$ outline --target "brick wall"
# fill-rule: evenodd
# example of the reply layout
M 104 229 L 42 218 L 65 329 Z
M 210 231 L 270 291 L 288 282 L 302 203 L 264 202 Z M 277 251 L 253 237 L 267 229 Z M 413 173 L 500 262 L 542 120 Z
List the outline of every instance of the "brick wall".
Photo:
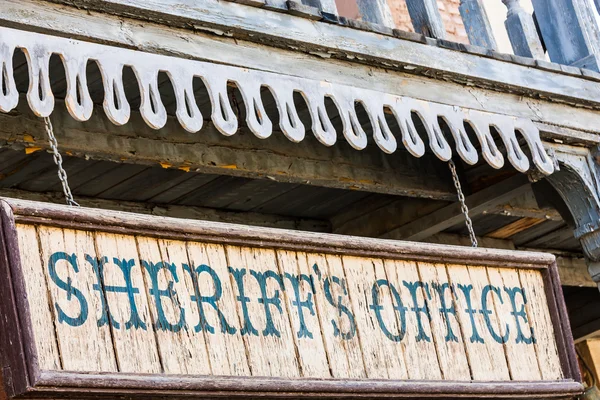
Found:
M 447 39 L 452 41 L 468 43 L 468 39 L 466 33 L 458 7 L 461 0 L 438 0 L 438 5 L 446 29 L 448 33 Z M 406 5 L 405 0 L 387 0 L 389 6 L 396 24 L 396 28 L 407 31 L 414 31 Z M 354 19 L 360 19 L 359 11 L 354 0 L 336 0 L 339 14 L 346 17 Z

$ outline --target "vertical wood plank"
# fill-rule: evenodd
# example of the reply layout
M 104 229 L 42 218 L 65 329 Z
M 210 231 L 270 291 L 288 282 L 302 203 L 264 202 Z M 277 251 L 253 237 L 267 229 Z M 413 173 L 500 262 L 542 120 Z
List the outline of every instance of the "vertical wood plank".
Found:
M 426 304 L 424 288 L 415 285 L 420 279 L 416 263 L 411 261 L 389 260 L 383 260 L 389 281 L 393 284 L 403 302 L 401 306 L 406 308 L 406 332 L 403 343 L 405 343 L 404 352 L 409 378 L 416 380 L 439 380 L 443 378 L 432 337 L 431 327 L 424 311 Z M 414 291 L 414 298 L 410 288 L 412 287 Z M 417 311 L 418 307 L 423 311 Z M 422 332 L 418 327 L 422 326 Z
M 190 263 L 196 268 L 209 267 L 216 274 L 218 281 L 213 277 L 207 268 L 201 268 L 202 273 L 197 273 L 195 278 L 198 286 L 198 296 L 216 297 L 217 309 L 204 302 L 202 308 L 206 322 L 214 329 L 214 333 L 205 334 L 213 375 L 250 376 L 251 374 L 246 354 L 244 341 L 240 333 L 240 320 L 237 312 L 234 291 L 227 267 L 228 265 L 224 246 L 215 244 L 204 244 L 187 242 L 187 250 Z M 218 284 L 222 295 L 218 296 Z M 186 279 L 190 279 L 190 275 L 186 273 Z
M 242 316 L 246 316 L 244 326 L 247 330 L 243 333 L 249 358 L 251 371 L 254 376 L 300 377 L 300 372 L 289 319 L 282 303 L 283 279 L 279 276 L 275 252 L 271 250 L 226 246 L 229 266 L 238 271 L 236 283 L 238 294 L 238 311 Z M 243 276 L 239 271 L 246 271 Z M 244 294 L 239 290 L 243 287 Z M 246 301 L 240 302 L 244 297 Z
M 488 333 L 488 328 L 483 314 L 479 313 L 479 307 L 482 303 L 481 295 L 484 287 L 490 284 L 485 267 L 470 267 L 455 265 L 447 265 L 450 282 L 455 286 L 457 312 L 466 346 L 466 351 L 471 367 L 474 380 L 487 381 L 509 380 L 510 377 L 503 345 L 492 340 Z M 499 324 L 496 316 L 490 316 L 490 324 L 495 330 L 499 329 Z
M 508 10 L 505 25 L 514 53 L 520 56 L 540 59 L 544 59 L 545 53 L 534 22 L 532 15 L 525 11 L 521 5 L 519 0 L 502 0 Z
M 344 256 L 342 259 L 353 309 L 357 326 L 357 332 L 361 345 L 367 376 L 373 379 L 405 379 L 407 375 L 405 369 L 403 355 L 398 353 L 397 343 L 388 339 L 383 332 L 371 307 L 373 303 L 373 285 L 377 280 L 375 274 L 375 264 L 382 264 L 381 260 Z M 382 319 L 383 323 L 393 323 L 396 317 L 392 312 L 391 319 Z M 389 288 L 384 285 L 384 289 L 376 287 L 378 304 L 380 293 Z M 393 309 L 389 307 L 388 312 Z
M 45 269 L 42 262 L 36 228 L 29 225 L 16 224 L 21 262 L 26 288 L 31 320 L 37 352 L 39 369 L 44 370 L 60 370 L 61 366 L 55 329 L 53 308 L 48 295 Z
M 337 307 L 342 307 L 347 311 L 351 306 L 346 286 L 342 262 L 340 256 L 329 256 L 321 254 L 307 254 L 307 264 L 317 277 L 315 284 L 317 286 L 315 298 L 323 336 L 333 378 L 366 378 L 365 368 L 359 341 L 357 335 L 349 335 L 346 333 L 351 332 L 349 318 L 345 312 L 339 311 Z M 327 295 L 324 287 L 328 287 L 329 292 Z M 336 326 L 338 331 L 336 336 Z
M 77 371 L 116 372 L 117 368 L 113 345 L 109 326 L 98 327 L 97 321 L 102 317 L 102 304 L 98 296 L 98 292 L 93 289 L 95 278 L 91 266 L 86 260 L 86 256 L 96 257 L 93 234 L 87 232 L 39 226 L 38 233 L 42 259 L 46 261 L 50 296 L 55 309 L 57 338 L 64 370 Z M 94 355 L 93 358 L 82 357 L 82 355 Z
M 497 46 L 492 28 L 490 23 L 482 0 L 461 0 L 460 2 L 459 9 L 470 43 L 474 45 L 481 46 L 488 49 L 497 50 Z
M 396 26 L 388 4 L 386 0 L 356 0 L 356 1 L 362 20 L 392 28 Z
M 598 71 L 600 64 L 600 27 L 594 15 L 596 11 L 590 0 L 532 0 L 538 24 L 551 61 L 567 65 L 572 65 Z
M 438 7 L 437 0 L 406 0 L 408 11 L 410 15 L 415 32 L 421 33 L 429 37 L 442 39 L 446 38 L 446 31 Z
M 431 296 L 427 301 L 431 318 L 431 331 L 443 378 L 447 380 L 467 381 L 471 379 L 471 374 L 466 354 L 464 340 L 456 314 L 460 312 L 454 303 L 452 293 L 452 288 L 449 282 L 445 265 L 418 262 L 418 268 L 421 281 L 429 285 Z
M 280 274 L 284 276 L 285 288 L 286 311 L 290 317 L 292 332 L 298 353 L 298 357 L 303 377 L 309 377 L 324 378 L 331 377 L 331 374 L 316 308 L 315 282 L 311 277 L 311 272 L 307 263 L 306 254 L 282 250 L 277 250 L 277 256 Z
M 513 269 L 501 268 L 488 268 L 488 275 L 490 283 L 497 288 L 499 294 L 494 292 L 494 289 L 487 292 L 486 296 L 488 300 L 488 304 L 494 304 L 490 309 L 498 315 L 499 326 L 496 335 L 500 337 L 504 343 L 504 347 L 510 373 L 511 379 L 516 380 L 539 380 L 541 377 L 536 353 L 533 344 L 517 343 L 516 336 L 518 329 L 515 317 L 510 298 L 510 293 L 505 289 L 519 288 L 521 285 L 518 272 Z M 486 339 L 494 340 L 489 333 Z M 523 324 L 518 324 L 528 329 L 528 324 Z M 506 335 L 507 340 L 503 340 Z
M 144 269 L 145 283 L 149 290 L 149 303 L 159 352 L 165 374 L 186 374 L 205 375 L 211 372 L 204 335 L 200 332 L 196 332 L 194 323 L 198 313 L 191 301 L 191 296 L 194 292 L 193 287 L 188 287 L 182 264 L 189 264 L 186 248 L 184 242 L 167 241 L 144 237 L 136 237 L 141 264 Z
M 335 1 L 336 0 L 302 0 L 303 4 L 319 8 L 321 11 L 335 15 L 338 15 L 337 7 Z
M 542 379 L 547 380 L 563 379 L 563 375 L 558 351 L 554 337 L 555 334 L 548 308 L 548 303 L 544 288 L 544 283 L 540 272 L 532 270 L 519 270 L 519 277 L 527 299 L 526 310 L 528 317 L 534 332 L 535 342 L 535 348 L 537 355 Z
M 498 316 L 500 323 L 496 334 L 502 338 L 507 356 L 507 360 L 512 380 L 541 380 L 540 370 L 534 344 L 517 343 L 516 338 L 518 329 L 517 324 L 512 306 L 509 293 L 505 289 L 519 288 L 521 285 L 518 272 L 513 269 L 508 269 L 488 268 L 489 281 L 495 286 L 500 294 L 496 293 L 492 290 L 486 295 Z M 518 324 L 526 330 L 530 329 L 528 324 L 522 321 Z M 507 341 L 503 338 L 508 332 Z
M 131 236 L 119 235 L 104 233 L 95 233 L 97 257 L 107 257 L 104 265 L 103 284 L 108 308 L 106 316 L 112 327 L 119 372 L 160 373 L 162 369 L 149 310 L 147 291 L 139 262 L 139 258 L 135 238 Z
M 388 365 L 388 372 L 391 379 L 409 379 L 408 370 L 409 366 L 407 364 L 405 354 L 405 347 L 401 339 L 400 343 L 393 342 L 393 346 L 387 345 L 387 354 L 386 358 L 389 358 Z M 390 333 L 394 336 L 399 336 L 401 327 L 398 322 L 400 317 L 394 308 L 396 302 L 389 286 L 383 287 L 379 286 L 378 292 L 379 304 L 384 308 L 381 312 L 383 320 L 387 321 L 388 326 L 392 329 Z M 375 277 L 376 281 L 381 281 L 385 280 L 391 284 L 387 276 L 385 266 L 383 260 L 376 259 L 373 264 L 375 269 Z

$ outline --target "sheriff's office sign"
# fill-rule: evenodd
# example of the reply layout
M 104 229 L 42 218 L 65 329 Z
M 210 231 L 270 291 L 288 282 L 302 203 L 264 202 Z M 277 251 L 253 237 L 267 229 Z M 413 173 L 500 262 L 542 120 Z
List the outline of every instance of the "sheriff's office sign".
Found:
M 377 240 L 164 218 L 9 200 L 2 205 L 1 312 L 3 375 L 8 395 L 82 398 L 88 395 L 157 397 L 166 396 L 277 396 L 487 397 L 563 397 L 576 395 L 581 389 L 553 255 L 477 249 Z

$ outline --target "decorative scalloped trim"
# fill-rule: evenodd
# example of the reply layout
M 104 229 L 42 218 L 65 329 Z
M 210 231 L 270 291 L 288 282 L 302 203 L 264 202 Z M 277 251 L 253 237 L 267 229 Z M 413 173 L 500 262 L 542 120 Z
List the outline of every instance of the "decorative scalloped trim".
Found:
M 288 139 L 297 143 L 304 139 L 306 130 L 297 113 L 293 100 L 293 92 L 299 92 L 305 98 L 311 117 L 313 134 L 324 145 L 333 146 L 337 139 L 337 134 L 325 110 L 325 98 L 329 97 L 336 105 L 342 120 L 344 137 L 352 147 L 360 151 L 367 146 L 367 135 L 359 123 L 355 108 L 357 101 L 364 106 L 373 129 L 374 140 L 383 152 L 390 154 L 396 151 L 398 144 L 385 119 L 384 108 L 390 108 L 400 127 L 402 143 L 410 153 L 417 157 L 424 155 L 425 147 L 412 121 L 411 113 L 417 113 L 424 124 L 431 150 L 440 160 L 447 161 L 452 157 L 452 150 L 442 133 L 437 118 L 442 118 L 447 124 L 455 141 L 457 154 L 468 164 L 475 164 L 479 157 L 464 128 L 465 122 L 471 125 L 480 143 L 482 156 L 494 169 L 504 166 L 504 157 L 498 149 L 490 132 L 490 125 L 496 129 L 505 145 L 509 161 L 518 171 L 527 172 L 531 164 L 519 145 L 514 131 L 519 131 L 529 146 L 535 166 L 546 175 L 554 171 L 553 163 L 544 150 L 538 130 L 531 120 L 467 109 L 338 84 L 148 53 L 4 28 L 0 28 L 0 88 L 0 111 L 9 112 L 17 106 L 19 97 L 13 75 L 12 56 L 17 47 L 23 50 L 28 62 L 30 83 L 27 98 L 32 111 L 39 117 L 49 116 L 54 108 L 54 97 L 50 88 L 49 63 L 52 54 L 59 54 L 66 70 L 67 92 L 65 101 L 70 114 L 78 121 L 87 121 L 91 116 L 93 105 L 87 86 L 85 70 L 88 60 L 95 60 L 101 71 L 105 94 L 104 109 L 108 118 L 116 125 L 126 124 L 130 116 L 130 108 L 125 95 L 122 72 L 125 65 L 131 67 L 136 75 L 141 95 L 140 112 L 145 122 L 154 129 L 161 129 L 167 121 L 167 114 L 158 90 L 158 72 L 163 71 L 167 73 L 173 85 L 177 101 L 176 115 L 182 127 L 191 132 L 198 132 L 203 126 L 203 117 L 195 101 L 192 84 L 194 77 L 200 77 L 206 85 L 212 105 L 212 120 L 216 128 L 225 136 L 236 134 L 238 121 L 227 96 L 227 82 L 234 82 L 238 87 L 245 102 L 248 128 L 259 138 L 267 138 L 272 134 L 273 126 L 265 111 L 260 94 L 261 87 L 267 87 L 274 96 L 280 116 L 279 127 Z

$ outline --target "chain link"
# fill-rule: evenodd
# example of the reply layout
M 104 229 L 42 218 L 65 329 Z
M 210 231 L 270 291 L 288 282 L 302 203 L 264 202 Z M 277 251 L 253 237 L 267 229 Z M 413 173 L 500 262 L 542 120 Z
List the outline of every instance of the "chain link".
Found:
M 448 164 L 451 171 L 455 187 L 457 191 L 459 201 L 461 205 L 461 210 L 465 217 L 465 223 L 467 227 L 471 241 L 472 247 L 478 247 L 478 243 L 473 227 L 472 221 L 469 215 L 469 211 L 467 206 L 465 202 L 465 197 L 462 190 L 458 175 L 456 170 L 456 166 L 453 160 L 449 160 Z
M 63 188 L 63 191 L 65 195 L 66 203 L 71 206 L 80 206 L 74 199 L 70 188 L 68 183 L 67 174 L 62 165 L 63 160 L 58 150 L 58 144 L 56 138 L 54 134 L 53 127 L 49 117 L 45 117 L 44 119 L 46 131 L 49 139 L 49 141 L 53 154 L 54 161 L 58 168 L 58 176 Z

